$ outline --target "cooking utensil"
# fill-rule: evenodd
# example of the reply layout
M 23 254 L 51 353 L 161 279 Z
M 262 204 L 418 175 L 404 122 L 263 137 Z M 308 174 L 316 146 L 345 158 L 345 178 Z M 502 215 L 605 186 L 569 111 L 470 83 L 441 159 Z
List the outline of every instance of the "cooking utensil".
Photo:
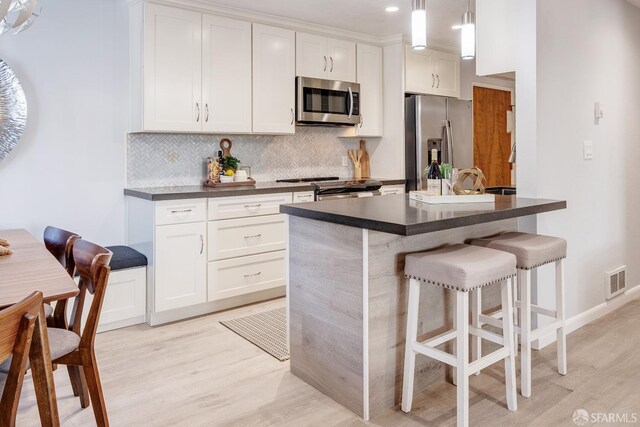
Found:
M 232 142 L 229 138 L 225 138 L 220 141 L 220 147 L 223 151 L 223 157 L 225 158 L 231 155 Z
M 369 178 L 371 177 L 370 168 L 370 162 L 369 155 L 366 149 L 366 142 L 364 139 L 360 140 L 360 151 L 362 151 L 361 165 L 362 173 L 362 178 Z

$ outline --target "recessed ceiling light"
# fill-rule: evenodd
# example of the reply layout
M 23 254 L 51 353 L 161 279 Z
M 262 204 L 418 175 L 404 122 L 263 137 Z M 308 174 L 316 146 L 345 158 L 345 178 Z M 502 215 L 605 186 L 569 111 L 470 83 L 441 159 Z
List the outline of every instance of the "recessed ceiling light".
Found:
M 387 12 L 397 12 L 399 9 L 399 7 L 395 6 L 388 6 L 390 7 L 386 7 L 385 10 Z

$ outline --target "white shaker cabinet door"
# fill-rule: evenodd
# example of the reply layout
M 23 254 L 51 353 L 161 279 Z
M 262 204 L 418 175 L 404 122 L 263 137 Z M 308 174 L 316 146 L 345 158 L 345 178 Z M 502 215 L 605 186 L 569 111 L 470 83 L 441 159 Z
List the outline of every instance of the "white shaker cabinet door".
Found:
M 206 250 L 206 222 L 201 222 L 182 224 L 156 226 L 155 261 L 155 278 L 154 299 L 156 312 L 184 307 L 207 302 L 207 288 L 206 271 L 207 267 Z
M 253 24 L 253 133 L 282 134 L 294 134 L 295 128 L 295 31 L 259 24 Z
M 237 133 L 251 133 L 251 41 L 252 35 L 250 22 L 209 15 L 203 15 L 202 48 L 202 101 L 204 105 L 202 124 L 202 131 Z
M 329 67 L 329 56 L 327 52 L 327 38 L 322 36 L 298 32 L 296 35 L 296 76 L 300 76 L 323 79 L 328 79 L 327 75 Z
M 358 44 L 357 49 L 357 81 L 360 85 L 361 93 L 360 118 L 360 123 L 356 129 L 359 136 L 376 137 L 382 136 L 383 127 L 383 73 L 382 48 L 375 46 L 362 44 Z
M 328 72 L 328 79 L 349 82 L 356 82 L 356 45 L 355 43 L 343 40 L 329 38 L 327 44 L 328 48 L 327 49 L 329 57 Z
M 459 72 L 460 61 L 459 56 L 455 54 L 441 53 L 436 53 L 433 60 L 434 64 L 433 71 L 436 76 L 436 94 L 449 97 L 459 98 L 460 94 L 460 70 Z
M 144 131 L 200 131 L 202 115 L 201 86 L 201 14 L 186 10 L 147 3 L 145 7 L 144 44 Z

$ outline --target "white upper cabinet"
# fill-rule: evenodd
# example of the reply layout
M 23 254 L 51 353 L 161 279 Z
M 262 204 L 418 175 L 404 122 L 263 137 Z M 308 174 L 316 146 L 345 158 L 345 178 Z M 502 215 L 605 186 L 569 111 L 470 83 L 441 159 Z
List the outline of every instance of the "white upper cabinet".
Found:
M 259 24 L 253 24 L 253 132 L 258 133 L 285 134 L 294 134 L 295 128 L 295 31 Z
M 517 36 L 517 2 L 510 0 L 476 0 L 476 32 L 477 42 L 476 65 L 476 75 L 481 76 L 513 72 L 516 68 Z
M 361 44 L 357 44 L 357 81 L 360 85 L 360 98 L 361 102 L 360 107 L 360 112 L 361 122 L 356 128 L 358 136 L 362 136 L 375 137 L 382 136 L 383 125 L 383 67 L 382 48 L 375 46 Z
M 251 43 L 252 35 L 250 22 L 209 15 L 202 15 L 202 102 L 204 106 L 201 119 L 203 131 L 210 132 L 241 133 L 250 133 L 252 129 L 251 116 L 252 95 L 251 90 Z
M 355 82 L 356 78 L 356 44 L 352 42 L 324 37 L 312 34 L 302 33 L 298 32 L 296 35 L 296 75 L 315 78 L 337 80 L 351 82 Z
M 459 98 L 460 92 L 460 60 L 458 55 L 429 49 L 418 51 L 412 49 L 410 45 L 405 47 L 405 91 L 410 93 L 423 94 L 429 94 Z
M 201 127 L 202 106 L 201 97 L 201 14 L 194 12 L 152 4 L 146 4 L 144 16 L 144 76 L 143 129 L 137 130 L 156 131 L 199 131 Z
M 356 44 L 352 42 L 329 38 L 327 42 L 329 58 L 328 73 L 328 79 L 350 82 L 354 82 L 356 79 Z

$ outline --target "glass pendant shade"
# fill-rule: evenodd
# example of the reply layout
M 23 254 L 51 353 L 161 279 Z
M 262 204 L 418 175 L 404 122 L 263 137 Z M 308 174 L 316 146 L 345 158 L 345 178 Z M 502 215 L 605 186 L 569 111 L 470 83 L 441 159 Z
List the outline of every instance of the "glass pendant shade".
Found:
M 426 11 L 425 0 L 413 0 L 412 19 L 412 48 L 418 50 L 425 49 L 427 46 L 427 34 Z
M 473 12 L 468 11 L 463 14 L 461 32 L 461 55 L 462 59 L 473 59 L 475 56 L 475 49 L 476 45 L 475 34 L 475 18 Z

